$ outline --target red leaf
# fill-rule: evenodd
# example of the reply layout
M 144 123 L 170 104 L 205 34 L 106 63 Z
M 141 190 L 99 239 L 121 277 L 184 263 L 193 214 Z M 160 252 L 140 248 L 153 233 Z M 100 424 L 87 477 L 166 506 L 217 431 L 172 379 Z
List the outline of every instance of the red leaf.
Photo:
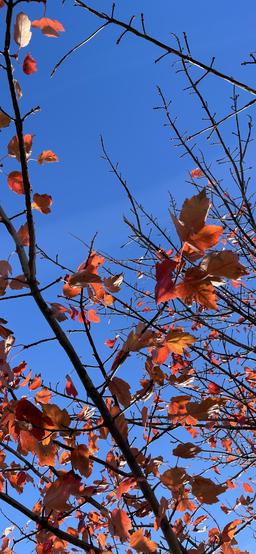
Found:
M 8 176 L 8 185 L 10 189 L 11 190 L 17 194 L 21 195 L 24 194 L 24 190 L 23 179 L 21 172 L 17 171 L 12 171 Z
M 66 388 L 65 386 L 66 394 L 69 396 L 77 397 L 78 393 L 69 375 L 66 375 Z
M 25 224 L 20 227 L 17 233 L 20 240 L 23 246 L 29 246 L 29 239 L 28 226 L 26 222 Z
M 169 259 L 163 261 L 156 264 L 156 281 L 157 283 L 155 289 L 155 293 L 156 303 L 159 304 L 162 302 L 167 302 L 172 296 L 173 289 L 174 287 L 172 278 L 172 273 L 176 266 L 176 262 Z
M 23 62 L 23 71 L 26 75 L 30 75 L 36 72 L 37 70 L 37 63 L 35 59 L 29 54 L 27 54 Z

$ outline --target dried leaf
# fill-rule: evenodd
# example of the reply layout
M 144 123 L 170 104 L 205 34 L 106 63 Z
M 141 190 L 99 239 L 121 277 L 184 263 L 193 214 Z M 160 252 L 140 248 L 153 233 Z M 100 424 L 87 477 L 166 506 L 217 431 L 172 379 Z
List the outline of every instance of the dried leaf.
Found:
M 27 15 L 25 13 L 21 12 L 22 13 L 17 14 L 16 20 L 14 28 L 14 39 L 17 45 L 21 48 L 26 47 L 29 43 L 32 35 L 31 30 L 31 22 Z
M 192 492 L 195 497 L 202 503 L 209 504 L 213 504 L 218 502 L 218 496 L 226 491 L 227 487 L 226 485 L 219 485 L 214 483 L 211 479 L 205 478 L 199 475 L 194 477 L 193 476 L 192 485 Z
M 225 277 L 229 279 L 238 279 L 244 275 L 246 275 L 248 272 L 244 265 L 240 263 L 238 254 L 232 251 L 227 250 L 219 252 L 213 252 L 204 257 L 199 267 L 209 275 L 218 278 Z
M 9 116 L 0 110 L 0 129 L 8 127 L 10 125 L 11 119 Z
M 131 400 L 130 386 L 127 382 L 122 379 L 114 376 L 109 385 L 109 388 L 112 394 L 116 396 L 118 400 L 125 408 L 129 407 Z
M 201 452 L 201 448 L 194 444 L 187 442 L 189 443 L 184 443 L 177 446 L 173 451 L 173 455 L 183 458 L 194 458 L 197 454 Z
M 177 329 L 173 329 L 168 332 L 165 338 L 165 344 L 170 352 L 172 352 L 178 354 L 182 354 L 185 348 L 186 348 L 195 342 L 196 342 L 196 338 L 194 337 L 190 334 L 182 331 L 183 330 Z
M 32 208 L 36 209 L 42 213 L 47 214 L 51 212 L 50 206 L 52 205 L 52 197 L 49 195 L 45 194 L 41 194 L 35 193 L 33 197 Z

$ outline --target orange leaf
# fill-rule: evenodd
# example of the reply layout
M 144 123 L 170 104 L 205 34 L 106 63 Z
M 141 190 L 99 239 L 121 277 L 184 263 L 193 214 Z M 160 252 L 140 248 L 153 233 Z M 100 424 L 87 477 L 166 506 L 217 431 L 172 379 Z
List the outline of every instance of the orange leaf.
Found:
M 33 197 L 33 199 L 32 208 L 36 209 L 42 213 L 47 214 L 51 212 L 50 206 L 52 205 L 52 198 L 50 195 L 44 194 L 40 195 L 42 194 L 35 193 Z
M 142 552 L 146 554 L 151 554 L 157 551 L 157 544 L 144 535 L 143 531 L 144 530 L 140 529 L 133 533 L 130 539 L 130 546 L 135 549 L 138 553 Z
M 186 271 L 185 276 L 181 283 L 175 286 L 173 293 L 173 298 L 177 297 L 182 299 L 186 304 L 191 305 L 194 301 L 206 308 L 210 309 L 217 310 L 216 295 L 215 289 L 211 283 L 209 278 L 207 278 L 207 274 L 201 270 L 197 267 L 193 267 L 195 268 L 190 268 Z
M 37 374 L 29 386 L 30 391 L 31 390 L 35 390 L 41 386 L 42 378 L 41 380 L 41 375 L 39 374 L 38 376 Z
M 20 161 L 20 154 L 19 143 L 17 135 L 11 139 L 11 140 L 8 145 L 8 152 L 9 156 L 14 157 L 19 161 Z M 27 134 L 23 136 L 23 139 L 26 156 L 28 158 L 31 154 L 33 137 L 31 134 Z
M 122 510 L 118 508 L 116 508 L 112 511 L 110 521 L 110 531 L 111 535 L 115 537 L 119 537 L 121 541 L 123 541 L 127 540 L 130 535 L 129 536 L 129 532 L 132 528 L 132 525 L 129 517 L 126 511 Z
M 100 321 L 100 317 L 99 317 L 94 309 L 90 309 L 87 314 L 88 321 L 96 323 L 99 323 Z
M 38 157 L 38 163 L 41 165 L 46 162 L 50 163 L 51 162 L 58 162 L 59 160 L 58 156 L 53 152 L 50 150 L 45 150 L 41 152 L 41 153 Z
M 220 235 L 223 233 L 223 227 L 215 225 L 206 225 L 196 233 L 190 233 L 187 240 L 190 246 L 194 247 L 198 250 L 202 252 L 214 246 L 218 243 Z
M 166 345 L 170 352 L 172 352 L 178 354 L 182 354 L 185 348 L 197 341 L 196 340 L 195 336 L 194 338 L 191 334 L 181 331 L 183 330 L 177 329 L 173 329 L 168 332 L 165 338 L 164 345 Z
M 200 178 L 205 176 L 203 172 L 198 168 L 194 168 L 196 169 L 191 170 L 190 174 L 193 179 L 196 178 Z
M 175 467 L 168 470 L 167 470 L 162 474 L 160 478 L 162 483 L 168 488 L 171 489 L 178 489 L 188 482 L 189 478 L 184 468 L 179 467 Z
M 253 489 L 251 485 L 248 483 L 244 483 L 243 485 L 244 491 L 249 493 L 253 493 Z
M 29 54 L 27 54 L 23 62 L 23 71 L 26 75 L 30 75 L 36 72 L 37 70 L 37 63 L 35 59 Z
M 8 176 L 8 185 L 11 190 L 17 194 L 21 195 L 24 194 L 24 189 L 22 173 L 18 171 L 12 171 Z
M 37 403 L 41 403 L 46 404 L 51 400 L 52 396 L 52 392 L 46 388 L 44 386 L 41 391 L 38 392 L 35 396 L 35 400 Z
M 55 38 L 60 36 L 59 33 L 65 31 L 64 27 L 63 26 L 60 22 L 56 20 L 52 20 L 44 17 L 39 20 L 36 20 L 32 21 L 32 27 L 41 29 L 42 33 L 46 36 Z

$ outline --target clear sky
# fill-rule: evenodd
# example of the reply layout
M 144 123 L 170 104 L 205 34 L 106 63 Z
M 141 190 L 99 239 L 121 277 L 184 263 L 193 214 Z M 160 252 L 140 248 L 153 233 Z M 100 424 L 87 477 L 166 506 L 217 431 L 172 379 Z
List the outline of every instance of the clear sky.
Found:
M 164 118 L 160 111 L 152 110 L 160 103 L 155 86 L 160 85 L 168 98 L 172 100 L 171 109 L 182 129 L 190 134 L 202 127 L 201 114 L 196 99 L 187 92 L 183 92 L 184 82 L 182 75 L 175 72 L 180 66 L 173 67 L 174 58 L 168 57 L 158 64 L 153 61 L 162 53 L 158 49 L 130 35 L 126 35 L 119 46 L 114 43 L 119 34 L 115 28 L 107 28 L 87 45 L 72 55 L 59 69 L 52 79 L 48 77 L 55 64 L 69 49 L 96 29 L 99 21 L 68 0 L 64 4 L 59 0 L 48 0 L 47 16 L 62 22 L 66 30 L 59 39 L 46 38 L 34 28 L 29 50 L 38 62 L 38 72 L 30 77 L 25 76 L 18 67 L 14 72 L 23 89 L 21 108 L 25 111 L 39 104 L 42 111 L 27 121 L 26 132 L 35 134 L 33 152 L 35 157 L 44 149 L 52 149 L 60 157 L 60 163 L 41 167 L 31 161 L 31 178 L 36 191 L 53 195 L 53 207 L 51 216 L 36 215 L 39 245 L 53 256 L 59 254 L 60 261 L 74 269 L 85 257 L 85 248 L 71 234 L 89 243 L 96 230 L 98 234 L 96 246 L 114 255 L 123 255 L 119 248 L 126 240 L 128 232 L 122 221 L 123 214 L 130 214 L 127 199 L 101 156 L 99 138 L 102 133 L 106 146 L 114 161 L 118 161 L 132 192 L 148 211 L 153 212 L 164 226 L 171 226 L 168 213 L 168 191 L 174 194 L 179 204 L 191 193 L 191 185 L 187 183 L 188 173 L 194 166 L 188 158 L 179 159 L 180 151 L 169 142 L 167 129 L 163 128 Z M 183 30 L 187 32 L 193 56 L 210 63 L 212 55 L 216 57 L 216 67 L 255 86 L 256 67 L 251 66 L 242 69 L 241 64 L 255 48 L 255 26 L 256 10 L 255 1 L 247 0 L 243 5 L 236 0 L 215 1 L 175 2 L 168 0 L 117 0 L 116 16 L 128 20 L 132 14 L 138 15 L 135 24 L 139 25 L 140 13 L 144 12 L 147 32 L 176 47 L 172 32 L 182 37 Z M 20 301 L 20 312 L 15 302 L 1 302 L 1 315 L 15 331 L 17 344 L 30 342 L 51 334 L 33 308 L 31 302 Z M 41 372 L 60 380 L 71 370 L 65 358 L 51 345 L 26 352 L 26 357 L 35 373 Z M 210 76 L 205 87 L 210 102 L 221 117 L 229 111 L 232 87 Z M 1 187 L 1 200 L 9 213 L 14 213 L 22 199 L 7 191 L 5 171 L 0 177 Z M 61 273 L 45 264 L 40 269 L 40 281 L 44 283 Z M 25 4 L 21 8 L 33 19 L 42 17 L 42 7 Z M 5 156 L 7 140 L 14 133 L 10 130 L 0 135 L 1 156 Z M 6 259 L 10 252 L 9 242 L 2 236 L 1 259 Z M 111 4 L 108 0 L 92 0 L 90 4 L 107 11 Z M 8 100 L 2 76 L 0 105 L 8 107 Z M 205 151 L 214 164 L 215 151 L 206 144 Z M 12 159 L 4 168 L 19 169 Z M 241 92 L 241 102 L 249 101 L 252 97 Z M 55 292 L 46 295 L 47 300 L 56 301 Z M 29 551 L 25 545 L 16 552 L 21 553 Z M 25 357 L 23 352 L 17 359 L 17 364 Z M 5 10 L 1 10 L 0 17 L 4 17 Z M 4 26 L 0 20 L 1 34 Z

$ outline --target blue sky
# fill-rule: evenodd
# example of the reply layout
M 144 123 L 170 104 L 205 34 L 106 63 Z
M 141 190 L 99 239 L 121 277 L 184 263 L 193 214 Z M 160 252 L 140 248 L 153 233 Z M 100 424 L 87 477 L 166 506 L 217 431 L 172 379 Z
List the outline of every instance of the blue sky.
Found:
M 78 51 L 61 66 L 53 78 L 48 77 L 55 64 L 65 52 L 97 28 L 98 21 L 68 0 L 62 8 L 60 1 L 48 0 L 47 16 L 62 22 L 66 30 L 58 40 L 47 38 L 35 29 L 28 49 L 38 62 L 38 73 L 27 78 L 17 66 L 15 74 L 23 89 L 21 108 L 25 111 L 38 104 L 42 111 L 27 121 L 26 132 L 35 134 L 33 152 L 35 157 L 44 149 L 50 148 L 58 154 L 61 163 L 40 167 L 31 161 L 31 179 L 35 191 L 53 195 L 53 210 L 50 216 L 36 215 L 39 245 L 52 256 L 59 255 L 61 261 L 74 269 L 85 258 L 85 251 L 81 243 L 73 238 L 72 233 L 88 243 L 97 230 L 97 246 L 111 254 L 122 255 L 120 247 L 127 237 L 127 231 L 121 219 L 130 212 L 124 193 L 101 157 L 99 138 L 102 133 L 106 146 L 114 161 L 118 161 L 133 193 L 146 209 L 156 215 L 164 226 L 171 226 L 168 213 L 168 191 L 173 193 L 179 204 L 191 193 L 191 185 L 187 183 L 188 173 L 194 167 L 188 158 L 179 159 L 179 152 L 169 141 L 161 112 L 152 109 L 160 103 L 155 86 L 160 85 L 168 98 L 172 100 L 171 109 L 183 130 L 195 131 L 202 127 L 200 110 L 194 97 L 183 91 L 184 83 L 182 75 L 175 73 L 174 59 L 169 57 L 157 64 L 153 62 L 161 53 L 158 49 L 134 37 L 126 35 L 119 46 L 114 43 L 119 34 L 115 28 L 107 28 L 86 46 Z M 243 69 L 240 64 L 255 47 L 255 2 L 248 0 L 245 9 L 231 1 L 207 3 L 203 1 L 174 3 L 169 0 L 119 0 L 116 15 L 127 20 L 133 14 L 137 14 L 138 26 L 140 13 L 144 12 L 147 32 L 175 46 L 171 33 L 181 36 L 183 31 L 187 31 L 193 55 L 207 62 L 216 56 L 216 67 L 254 85 L 255 71 L 253 65 Z M 1 317 L 5 317 L 16 333 L 17 343 L 25 343 L 51 335 L 29 301 L 20 301 L 20 312 L 16 303 L 1 303 Z M 50 346 L 25 353 L 33 370 L 62 379 L 70 369 L 65 357 Z M 231 86 L 210 76 L 205 87 L 209 99 L 221 117 L 229 111 Z M 18 164 L 11 160 L 6 163 L 1 179 L 1 200 L 11 214 L 20 209 L 23 198 L 14 196 L 6 187 L 6 171 L 18 169 Z M 44 283 L 59 272 L 45 264 L 40 264 L 40 279 Z M 33 19 L 42 17 L 42 8 L 26 4 L 21 8 Z M 0 135 L 2 157 L 5 153 L 7 142 L 14 133 L 9 130 Z M 3 237 L 1 258 L 5 260 L 10 253 L 10 243 Z M 1 106 L 8 108 L 8 100 L 1 76 Z M 107 11 L 110 1 L 100 0 L 91 4 Z M 215 151 L 206 144 L 205 151 L 214 164 Z M 241 92 L 241 103 L 252 98 Z M 46 295 L 46 300 L 55 301 L 55 293 Z M 227 136 L 232 139 L 227 126 Z M 5 15 L 1 9 L 0 18 Z

